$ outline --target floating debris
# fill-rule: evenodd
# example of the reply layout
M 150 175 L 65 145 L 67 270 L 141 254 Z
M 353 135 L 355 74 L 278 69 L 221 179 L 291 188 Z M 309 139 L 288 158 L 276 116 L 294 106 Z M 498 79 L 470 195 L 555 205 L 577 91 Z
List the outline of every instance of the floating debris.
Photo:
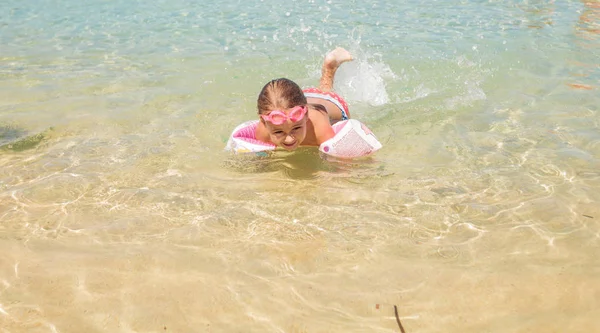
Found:
M 394 309 L 394 313 L 395 315 L 396 321 L 401 332 L 402 333 L 406 333 L 405 330 L 402 325 L 399 317 L 398 310 L 396 305 L 393 305 Z M 379 310 L 381 305 L 379 304 L 375 304 L 375 309 Z
M 405 333 L 405 331 L 403 327 L 399 318 L 397 307 L 398 306 L 394 305 L 394 310 L 397 323 L 401 332 L 404 333 Z
M 571 88 L 578 89 L 587 90 L 591 90 L 594 88 L 591 85 L 575 83 L 570 83 L 568 84 Z

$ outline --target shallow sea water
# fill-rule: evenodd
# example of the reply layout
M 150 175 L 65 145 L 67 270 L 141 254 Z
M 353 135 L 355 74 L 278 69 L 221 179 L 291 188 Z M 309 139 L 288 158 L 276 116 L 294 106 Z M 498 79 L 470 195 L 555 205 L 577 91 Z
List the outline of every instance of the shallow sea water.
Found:
M 7 0 L 0 5 L 0 332 L 399 332 L 394 307 L 406 332 L 592 332 L 600 330 L 600 3 L 595 1 L 431 1 L 425 5 L 418 1 L 291 1 L 137 1 Z M 367 123 L 385 147 L 371 158 L 349 161 L 331 160 L 310 147 L 265 158 L 229 155 L 222 148 L 235 125 L 255 117 L 256 94 L 269 79 L 287 76 L 305 87 L 317 84 L 323 55 L 337 45 L 348 48 L 357 58 L 339 69 L 335 89 L 348 99 L 353 117 Z

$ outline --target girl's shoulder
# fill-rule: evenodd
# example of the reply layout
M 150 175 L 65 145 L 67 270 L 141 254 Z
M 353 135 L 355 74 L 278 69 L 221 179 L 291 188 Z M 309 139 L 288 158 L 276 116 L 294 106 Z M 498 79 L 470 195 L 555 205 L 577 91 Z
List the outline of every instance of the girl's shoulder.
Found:
M 259 120 L 255 130 L 255 138 L 260 141 L 265 142 L 269 142 L 270 144 L 270 137 L 266 128 L 263 123 Z
M 330 120 L 326 109 L 321 109 L 318 107 L 314 107 L 314 105 L 309 105 L 308 114 L 309 120 L 313 128 L 308 127 L 314 132 L 315 144 L 319 145 L 333 137 L 335 133 L 330 123 Z

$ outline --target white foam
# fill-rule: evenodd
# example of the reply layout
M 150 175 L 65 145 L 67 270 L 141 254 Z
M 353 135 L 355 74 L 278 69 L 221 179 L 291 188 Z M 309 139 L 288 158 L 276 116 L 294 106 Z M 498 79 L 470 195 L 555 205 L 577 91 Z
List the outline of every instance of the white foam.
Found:
M 390 99 L 386 89 L 386 79 L 397 79 L 396 74 L 392 71 L 388 65 L 383 62 L 381 55 L 365 53 L 359 50 L 350 50 L 356 60 L 351 62 L 345 63 L 339 68 L 336 74 L 335 84 L 335 88 L 348 102 L 363 102 L 375 106 L 383 105 L 389 103 Z
M 390 99 L 386 89 L 385 76 L 390 77 L 391 71 L 384 63 L 370 62 L 366 59 L 358 59 L 353 62 L 347 64 L 339 69 L 336 79 L 336 90 L 349 101 L 354 102 L 364 102 L 376 106 L 383 105 L 389 103 Z
M 360 47 L 360 40 L 357 40 L 355 45 L 349 48 L 350 53 L 355 57 L 353 61 L 342 64 L 337 71 L 335 76 L 334 87 L 335 91 L 341 95 L 347 102 L 361 102 L 376 106 L 384 105 L 390 102 L 390 98 L 386 88 L 386 82 L 390 80 L 396 80 L 398 77 L 382 59 L 382 54 L 373 54 L 363 51 Z M 320 76 L 321 72 L 320 63 L 318 67 L 312 67 L 311 76 L 316 77 Z

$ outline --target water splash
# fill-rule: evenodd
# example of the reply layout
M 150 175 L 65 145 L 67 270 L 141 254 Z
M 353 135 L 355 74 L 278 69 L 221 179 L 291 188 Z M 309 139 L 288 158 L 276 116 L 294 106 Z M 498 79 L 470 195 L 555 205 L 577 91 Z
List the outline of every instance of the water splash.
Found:
M 390 102 L 390 98 L 386 89 L 386 80 L 396 80 L 398 77 L 383 60 L 381 54 L 372 54 L 359 49 L 350 50 L 356 60 L 342 65 L 336 74 L 335 89 L 350 102 L 363 102 L 375 106 L 385 105 Z

